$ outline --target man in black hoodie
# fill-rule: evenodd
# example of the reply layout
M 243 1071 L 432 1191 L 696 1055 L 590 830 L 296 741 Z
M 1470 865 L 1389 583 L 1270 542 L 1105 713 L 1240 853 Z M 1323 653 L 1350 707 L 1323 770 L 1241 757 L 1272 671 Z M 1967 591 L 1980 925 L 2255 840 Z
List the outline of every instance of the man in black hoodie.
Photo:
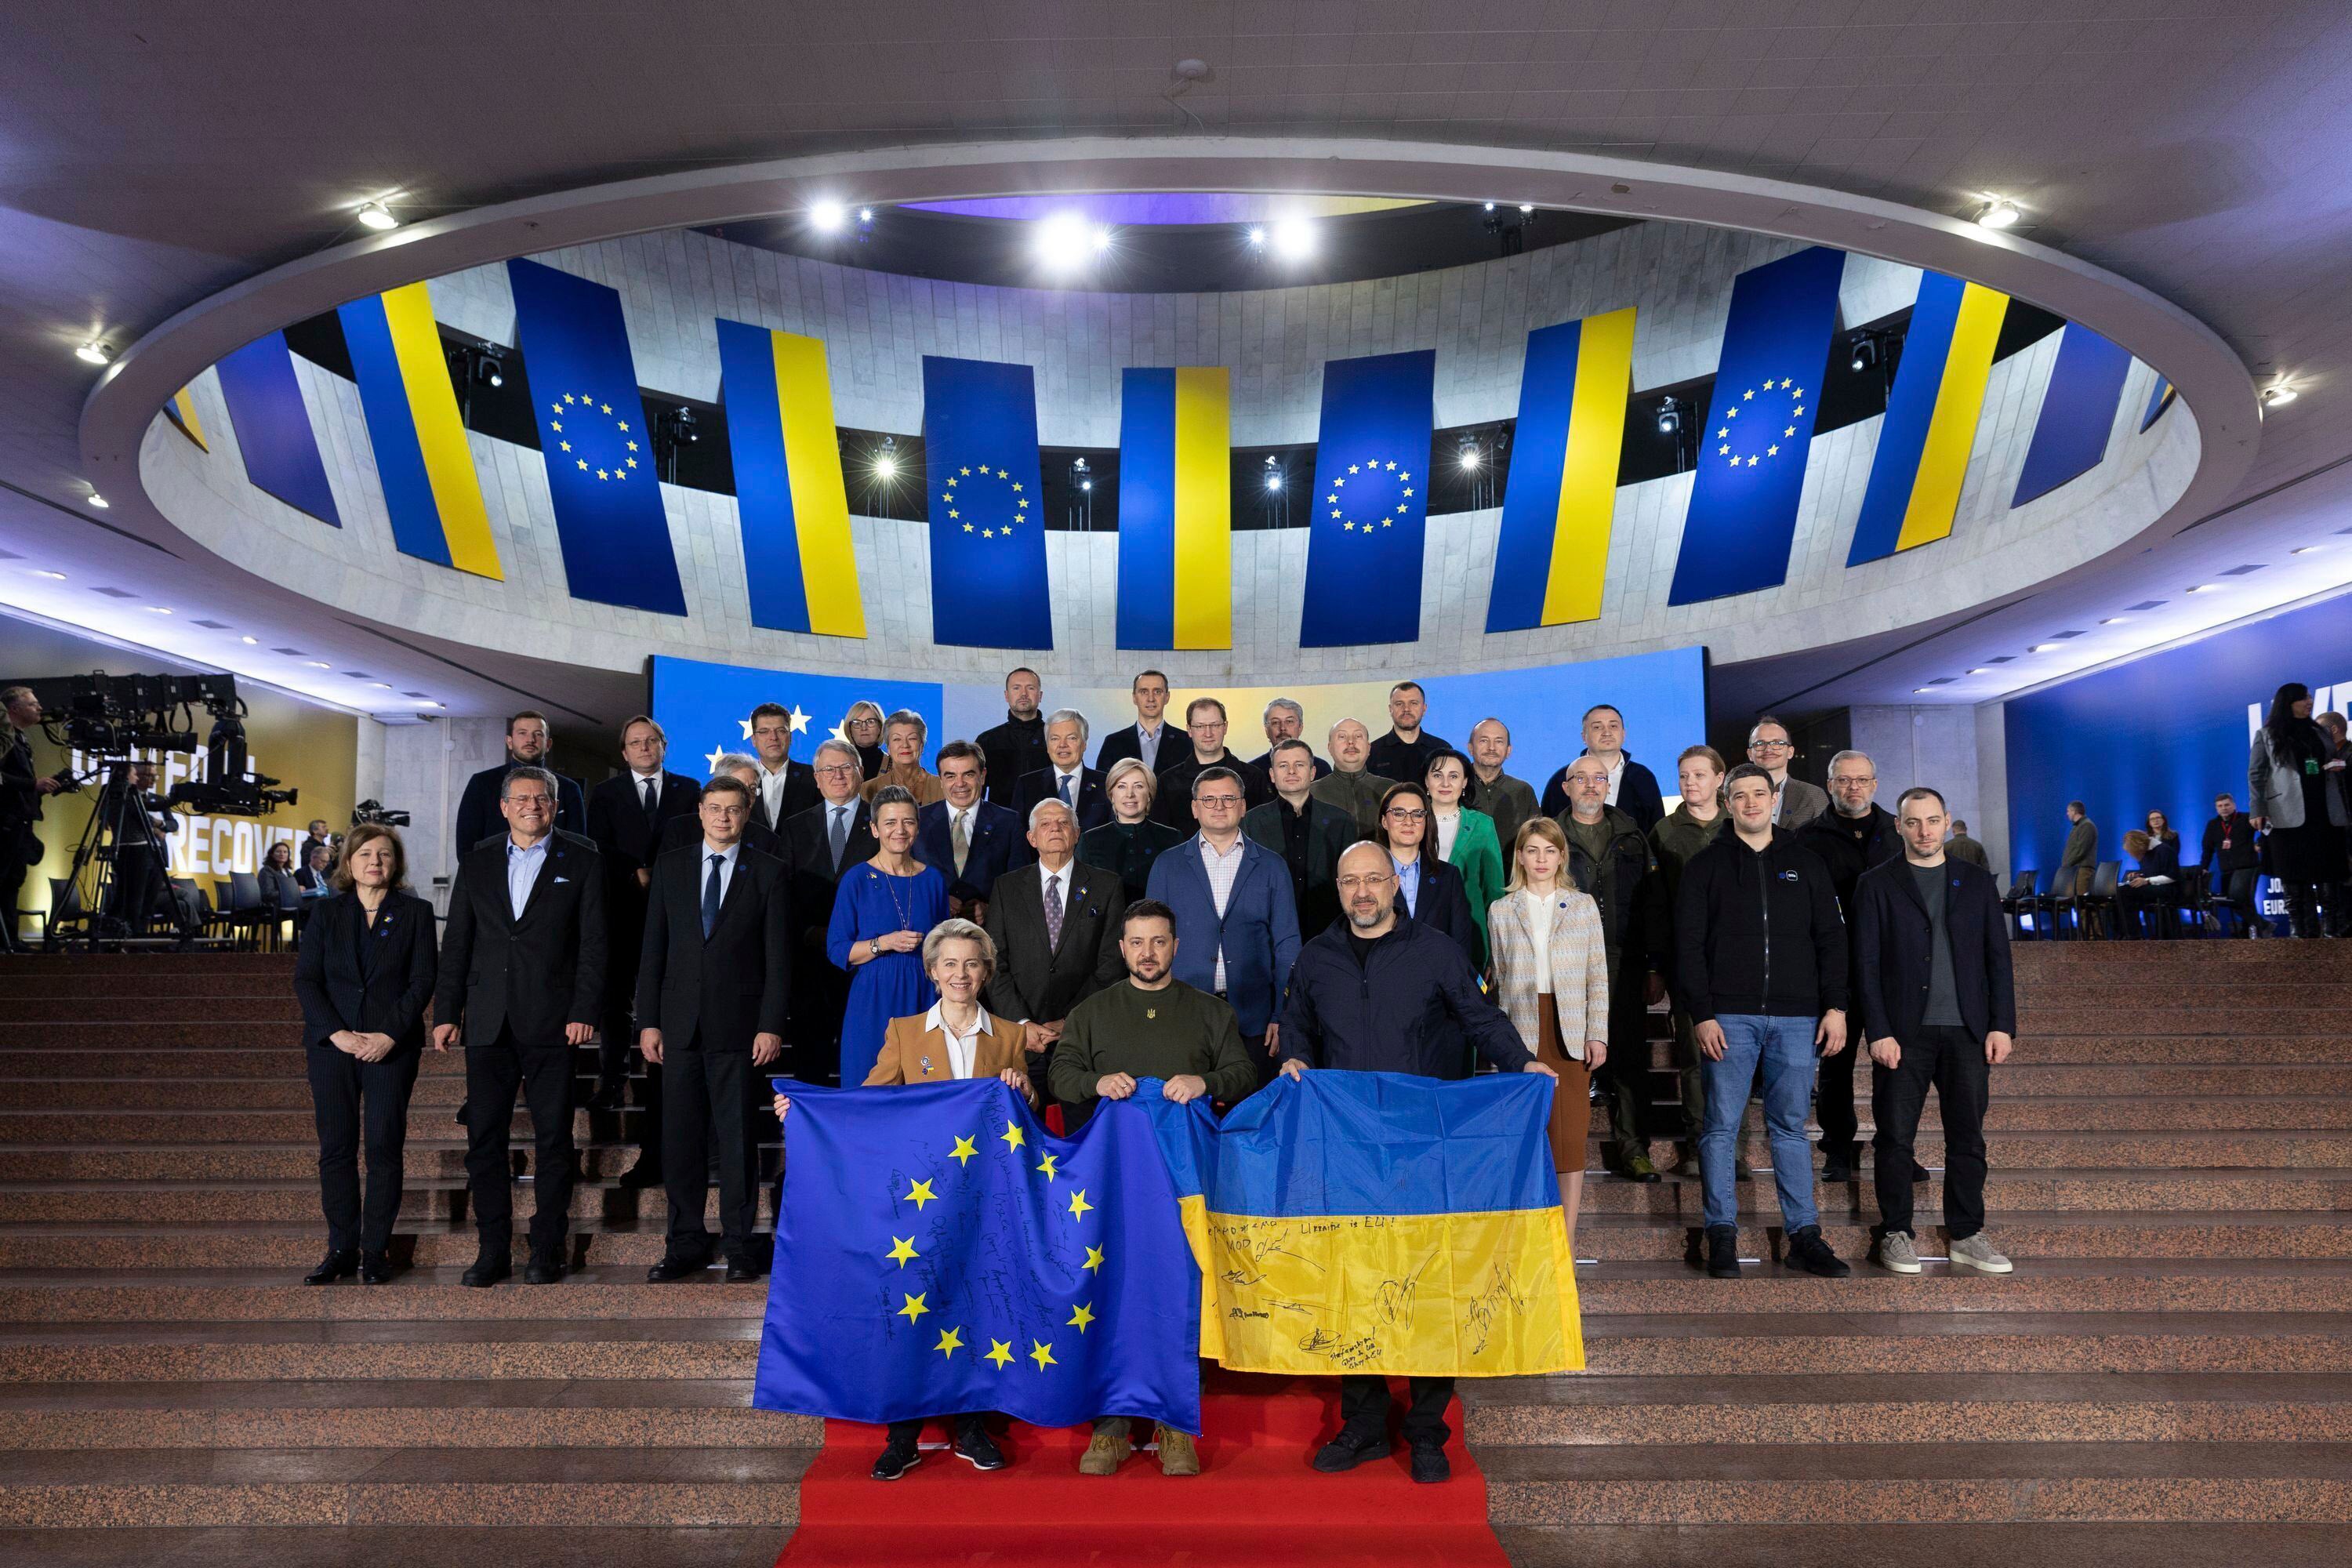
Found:
M 1827 769 L 1831 808 L 1797 829 L 1798 842 L 1821 858 L 1829 870 L 1841 915 L 1851 933 L 1854 921 L 1855 886 L 1864 870 L 1902 857 L 1901 841 L 1895 817 L 1874 803 L 1877 782 L 1874 762 L 1862 752 L 1848 750 L 1837 752 Z M 1816 1096 L 1824 1162 L 1822 1179 L 1825 1184 L 1852 1182 L 1860 1154 L 1854 1083 L 1859 1034 L 1855 1031 L 1839 1052 L 1822 1058 Z
M 1045 721 L 1041 713 L 1042 681 L 1035 670 L 1020 666 L 1008 674 L 1003 689 L 1008 707 L 1006 722 L 982 731 L 975 739 L 984 756 L 987 783 L 985 798 L 992 803 L 1013 809 L 1022 778 L 1049 766 L 1051 762 L 1045 741 Z
M 1814 1079 L 1814 1052 L 1834 1053 L 1846 1043 L 1847 940 L 1828 872 L 1821 859 L 1771 823 L 1775 795 L 1768 772 L 1746 763 L 1730 773 L 1726 794 L 1733 827 L 1691 858 L 1684 872 L 1675 914 L 1675 985 L 1705 1058 L 1706 1115 L 1700 1145 L 1709 1274 L 1719 1279 L 1739 1276 L 1733 1150 L 1751 1086 L 1760 1069 L 1767 1126 L 1790 1263 L 1808 1272 L 1832 1278 L 1851 1273 L 1820 1237 L 1804 1122 Z

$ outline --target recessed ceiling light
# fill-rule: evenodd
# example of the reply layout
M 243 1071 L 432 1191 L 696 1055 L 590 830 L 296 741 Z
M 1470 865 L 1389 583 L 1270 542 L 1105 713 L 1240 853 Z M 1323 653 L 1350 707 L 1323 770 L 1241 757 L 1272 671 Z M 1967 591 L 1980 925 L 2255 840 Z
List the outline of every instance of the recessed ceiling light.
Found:
M 1928 694 L 1933 689 L 1929 687 L 1924 687 L 1915 689 L 1915 694 Z
M 2313 545 L 2292 548 L 2289 554 L 2297 555 L 2303 555 L 2317 552 L 2325 548 L 2322 546 Z
M 321 668 L 331 668 L 331 664 L 326 661 L 315 660 L 306 660 L 305 663 L 310 667 Z
M 1518 205 L 1518 211 L 1524 215 L 1528 215 L 1533 213 L 1535 209 L 1533 204 L 1523 203 Z
M 1496 203 L 1491 200 L 1483 203 L 1483 211 L 1490 213 L 1496 209 Z
M 2263 405 L 2269 407 L 2279 407 L 2294 401 L 2298 391 L 2292 385 L 2282 381 L 2264 389 L 2261 395 Z
M 52 580 L 65 580 L 68 574 L 58 571 L 44 569 L 36 569 L 32 574 L 43 578 Z
M 84 343 L 75 351 L 78 358 L 91 364 L 101 365 L 109 363 L 113 356 L 113 352 L 108 344 L 100 341 L 92 341 Z
M 92 490 L 87 497 L 87 504 L 97 510 L 108 510 L 110 504 L 100 493 Z
M 146 608 L 152 613 L 168 616 L 173 613 L 172 607 L 158 605 L 150 605 Z
M 2110 626 L 2117 624 L 2123 624 L 2127 618 L 2123 616 L 2114 616 L 2102 619 L 2099 624 L 2103 626 Z
M 379 201 L 372 201 L 361 206 L 356 213 L 357 220 L 365 226 L 377 231 L 387 231 L 399 226 L 400 220 Z
M 1979 226 L 1993 229 L 2005 229 L 2016 224 L 2021 216 L 2019 209 L 2006 199 L 1996 198 L 1986 203 L 1975 216 L 1974 220 Z
M 1289 217 L 1276 223 L 1272 237 L 1274 247 L 1278 254 L 1289 260 L 1304 260 L 1313 254 L 1317 242 L 1316 226 L 1302 218 Z
M 240 640 L 245 644 L 250 646 L 258 646 L 258 638 L 248 635 L 241 637 Z
M 384 689 L 394 689 L 390 682 L 376 681 L 372 683 L 374 688 Z
M 838 232 L 846 222 L 846 210 L 842 203 L 827 200 L 812 204 L 808 214 L 811 226 L 819 232 L 827 234 Z
M 2184 591 L 2190 594 L 2206 593 L 2218 590 L 2220 584 L 2193 584 L 2187 587 Z
M 1987 668 L 1981 667 L 1969 668 L 1966 673 L 1972 676 L 1982 675 L 1991 673 Z
M 2060 650 L 2063 645 L 2055 642 L 2032 645 L 2028 651 L 2034 653 L 2043 653 Z

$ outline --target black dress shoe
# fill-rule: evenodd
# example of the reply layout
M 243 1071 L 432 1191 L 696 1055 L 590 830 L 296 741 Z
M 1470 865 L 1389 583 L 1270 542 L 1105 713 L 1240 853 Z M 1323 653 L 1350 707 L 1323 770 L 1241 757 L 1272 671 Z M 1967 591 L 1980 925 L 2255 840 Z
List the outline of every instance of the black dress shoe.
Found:
M 1710 1278 L 1737 1279 L 1741 1277 L 1738 1247 L 1738 1232 L 1735 1225 L 1706 1226 L 1706 1268 Z
M 623 1189 L 638 1190 L 662 1187 L 665 1184 L 664 1173 L 658 1161 L 649 1161 L 642 1155 L 630 1170 L 621 1175 L 617 1183 Z
M 615 1083 L 599 1087 L 587 1102 L 586 1109 L 597 1111 L 615 1111 L 623 1109 L 625 1089 L 621 1084 Z
M 359 1269 L 361 1258 L 357 1249 L 334 1249 L 327 1252 L 319 1265 L 302 1279 L 305 1286 L 321 1286 L 353 1276 Z
M 558 1258 L 535 1255 L 527 1262 L 523 1276 L 526 1285 L 546 1285 L 560 1282 L 567 1273 L 563 1262 Z
M 382 1251 L 362 1251 L 360 1266 L 360 1278 L 363 1284 L 373 1286 L 388 1284 L 392 1277 L 392 1268 L 387 1254 Z
M 958 1423 L 952 1447 L 954 1454 L 982 1472 L 991 1472 L 1006 1468 L 1007 1460 L 978 1420 L 966 1420 Z
M 508 1279 L 512 1272 L 511 1258 L 504 1252 L 493 1253 L 486 1251 L 461 1276 L 460 1284 L 468 1288 L 486 1289 Z
M 744 1283 L 757 1280 L 762 1272 L 750 1258 L 731 1257 L 726 1260 L 723 1280 L 727 1283 Z
M 650 1283 L 667 1283 L 692 1278 L 703 1272 L 707 1266 L 707 1260 L 698 1258 L 691 1259 L 667 1256 L 647 1269 L 646 1279 Z
M 902 1439 L 891 1439 L 876 1461 L 871 1471 L 872 1479 L 882 1481 L 896 1480 L 922 1461 L 916 1436 L 909 1436 Z
M 1410 1474 L 1412 1481 L 1422 1484 L 1439 1484 L 1450 1479 L 1450 1464 L 1441 1445 L 1431 1443 L 1414 1443 L 1410 1451 Z
M 1391 1444 L 1384 1433 L 1360 1434 L 1344 1427 L 1339 1434 L 1317 1452 L 1312 1462 L 1314 1469 L 1326 1474 L 1343 1473 L 1368 1460 L 1382 1458 L 1391 1452 Z
M 1821 1177 L 1822 1183 L 1832 1184 L 1850 1183 L 1855 1175 L 1849 1157 L 1843 1153 L 1832 1152 L 1826 1157 Z

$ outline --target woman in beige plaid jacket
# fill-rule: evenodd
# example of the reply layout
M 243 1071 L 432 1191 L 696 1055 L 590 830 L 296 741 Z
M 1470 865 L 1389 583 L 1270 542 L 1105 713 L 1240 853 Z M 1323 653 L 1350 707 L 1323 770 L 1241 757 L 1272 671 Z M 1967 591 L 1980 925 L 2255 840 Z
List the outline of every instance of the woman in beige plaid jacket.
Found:
M 1550 1121 L 1550 1137 L 1572 1253 L 1586 1157 L 1590 1073 L 1605 1060 L 1609 1014 L 1607 965 L 1602 929 L 1595 901 L 1563 879 L 1569 848 L 1563 832 L 1553 819 L 1538 816 L 1523 824 L 1513 845 L 1506 892 L 1490 905 L 1487 922 L 1496 1003 L 1509 1017 L 1527 1047 L 1559 1075 Z

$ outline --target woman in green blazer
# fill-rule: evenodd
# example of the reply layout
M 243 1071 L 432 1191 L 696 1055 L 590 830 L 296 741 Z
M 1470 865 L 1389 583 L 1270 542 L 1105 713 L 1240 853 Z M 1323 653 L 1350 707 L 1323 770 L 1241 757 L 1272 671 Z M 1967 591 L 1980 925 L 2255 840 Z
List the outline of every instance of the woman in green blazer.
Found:
M 1479 964 L 1483 972 L 1488 961 L 1487 909 L 1503 893 L 1504 879 L 1499 842 L 1491 816 L 1461 805 L 1469 774 L 1466 758 L 1451 752 L 1436 754 L 1427 766 L 1424 781 L 1431 798 L 1432 819 L 1426 842 L 1436 847 L 1442 859 L 1460 871 L 1478 933 Z

